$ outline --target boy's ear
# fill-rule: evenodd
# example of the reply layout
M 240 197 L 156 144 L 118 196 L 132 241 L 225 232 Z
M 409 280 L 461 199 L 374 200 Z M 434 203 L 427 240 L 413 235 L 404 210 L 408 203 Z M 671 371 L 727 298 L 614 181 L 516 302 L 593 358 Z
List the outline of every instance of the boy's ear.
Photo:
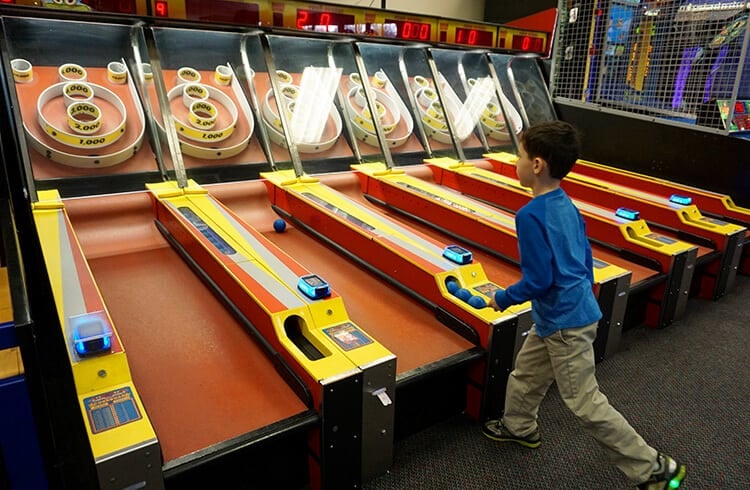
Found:
M 545 170 L 547 166 L 547 162 L 543 159 L 540 157 L 535 157 L 532 161 L 532 169 L 535 175 L 540 175 Z

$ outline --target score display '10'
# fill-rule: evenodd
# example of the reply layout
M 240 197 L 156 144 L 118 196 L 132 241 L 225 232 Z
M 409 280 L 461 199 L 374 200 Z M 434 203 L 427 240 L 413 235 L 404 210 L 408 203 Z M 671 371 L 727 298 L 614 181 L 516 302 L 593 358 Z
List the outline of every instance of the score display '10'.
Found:
M 466 28 L 456 28 L 456 35 L 455 37 L 456 43 L 462 44 L 466 44 L 474 46 L 481 46 L 492 47 L 494 46 L 493 33 L 489 31 Z

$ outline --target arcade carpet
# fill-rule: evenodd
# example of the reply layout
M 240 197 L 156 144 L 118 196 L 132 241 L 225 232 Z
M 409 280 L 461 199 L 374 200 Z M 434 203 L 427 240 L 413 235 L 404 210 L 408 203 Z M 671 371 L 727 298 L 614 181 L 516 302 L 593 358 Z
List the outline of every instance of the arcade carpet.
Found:
M 750 277 L 738 276 L 733 289 L 717 302 L 690 299 L 685 318 L 662 330 L 635 328 L 624 331 L 619 353 L 598 365 L 598 379 L 603 392 L 649 444 L 685 462 L 688 466 L 688 476 L 681 489 L 747 489 L 750 481 L 750 355 L 747 350 L 750 343 Z M 364 490 L 409 489 L 465 489 L 500 490 L 553 489 L 587 490 L 632 488 L 624 476 L 606 461 L 603 451 L 593 439 L 582 432 L 577 421 L 564 405 L 553 385 L 540 410 L 541 447 L 534 450 L 511 444 L 496 443 L 484 437 L 475 423 L 460 415 L 396 443 L 394 464 L 389 473 L 365 483 Z

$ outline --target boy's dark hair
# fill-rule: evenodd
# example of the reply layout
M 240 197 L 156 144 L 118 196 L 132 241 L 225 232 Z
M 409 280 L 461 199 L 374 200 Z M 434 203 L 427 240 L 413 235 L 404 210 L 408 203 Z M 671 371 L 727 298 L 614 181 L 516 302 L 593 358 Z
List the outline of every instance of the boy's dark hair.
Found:
M 520 141 L 530 159 L 540 157 L 546 161 L 549 168 L 550 176 L 556 179 L 563 179 L 571 170 L 579 156 L 581 140 L 579 131 L 568 123 L 561 121 L 550 121 L 537 124 L 522 133 Z

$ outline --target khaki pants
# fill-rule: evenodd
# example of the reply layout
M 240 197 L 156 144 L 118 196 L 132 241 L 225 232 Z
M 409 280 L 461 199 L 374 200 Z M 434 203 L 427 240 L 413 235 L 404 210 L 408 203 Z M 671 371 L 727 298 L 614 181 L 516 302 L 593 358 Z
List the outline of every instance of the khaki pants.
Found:
M 540 404 L 552 382 L 556 381 L 564 403 L 581 421 L 585 431 L 596 439 L 606 450 L 609 459 L 630 479 L 636 484 L 648 480 L 657 457 L 657 451 L 648 445 L 619 412 L 610 405 L 607 398 L 600 392 L 595 376 L 595 364 L 593 346 L 597 328 L 595 323 L 584 327 L 561 330 L 545 338 L 540 338 L 532 327 L 517 357 L 515 368 L 508 380 L 503 423 L 514 434 L 522 437 L 530 434 L 537 429 L 537 417 Z

